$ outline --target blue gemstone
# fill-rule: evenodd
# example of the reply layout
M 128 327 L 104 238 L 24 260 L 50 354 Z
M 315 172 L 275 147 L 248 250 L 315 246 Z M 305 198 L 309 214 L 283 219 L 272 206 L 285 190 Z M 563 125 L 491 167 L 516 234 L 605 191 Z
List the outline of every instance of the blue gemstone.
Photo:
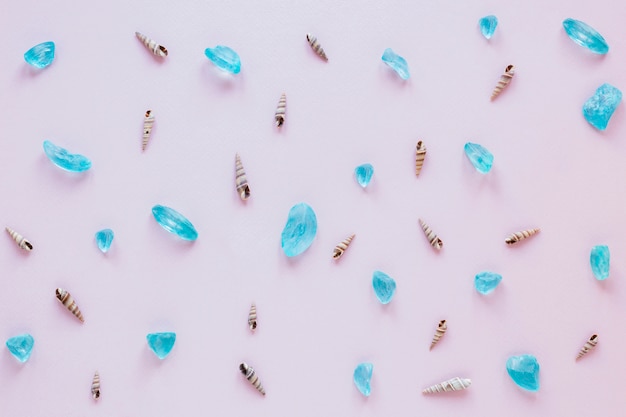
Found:
M 354 371 L 353 378 L 355 384 L 357 388 L 364 396 L 368 397 L 371 393 L 371 389 L 370 382 L 372 377 L 373 369 L 373 364 L 369 363 L 361 363 L 357 365 Z
M 176 334 L 172 332 L 165 332 L 163 333 L 152 333 L 147 335 L 147 341 L 150 348 L 156 355 L 159 359 L 163 359 L 168 356 L 172 349 L 176 340 Z
M 481 272 L 475 276 L 475 280 L 474 284 L 477 291 L 485 295 L 491 293 L 498 286 L 502 279 L 502 276 L 496 273 L 490 272 Z
M 395 293 L 396 289 L 396 284 L 395 280 L 386 274 L 380 271 L 375 271 L 373 274 L 372 284 L 377 298 L 383 304 L 388 304 L 392 299 Z
M 526 390 L 534 392 L 538 391 L 540 387 L 539 380 L 539 373 L 540 367 L 538 361 L 533 355 L 525 354 L 526 355 L 514 356 L 509 357 L 506 364 L 508 374 L 517 385 Z
M 169 232 L 177 235 L 182 239 L 192 241 L 196 240 L 198 238 L 198 234 L 192 223 L 184 216 L 172 208 L 160 205 L 155 205 L 152 209 L 153 216 L 159 225 Z
M 71 172 L 82 172 L 91 168 L 91 161 L 86 157 L 82 155 L 69 153 L 66 149 L 57 146 L 47 140 L 43 142 L 44 151 L 47 157 L 56 165 L 61 168 Z
M 55 53 L 55 46 L 54 42 L 45 42 L 35 46 L 30 49 L 24 54 L 24 58 L 27 63 L 37 68 L 44 68 L 50 65 L 54 59 Z
M 410 77 L 408 65 L 405 59 L 394 52 L 391 48 L 387 48 L 384 52 L 382 56 L 383 62 L 393 69 L 403 80 L 407 80 Z
M 485 148 L 481 145 L 467 142 L 469 143 L 465 143 L 464 150 L 466 155 L 477 171 L 483 174 L 487 174 L 491 170 L 493 163 L 494 158 L 492 154 Z
M 300 203 L 293 206 L 289 212 L 287 222 L 282 232 L 281 239 L 282 248 L 285 254 L 289 257 L 293 257 L 299 255 L 308 249 L 311 245 L 316 235 L 317 227 L 317 221 L 315 213 L 311 207 L 305 203 Z
M 25 362 L 29 359 L 34 343 L 34 338 L 29 334 L 23 334 L 10 338 L 6 341 L 6 345 L 10 352 L 21 362 Z
M 239 55 L 235 51 L 230 48 L 225 46 L 218 45 L 214 48 L 208 48 L 204 51 L 207 58 L 221 70 L 234 74 L 238 74 L 241 69 L 241 64 Z
M 498 24 L 498 20 L 496 16 L 492 15 L 483 17 L 479 20 L 479 24 L 481 32 L 486 39 L 490 39 L 493 35 L 495 31 Z
M 609 50 L 609 46 L 603 37 L 593 28 L 584 22 L 568 18 L 563 21 L 563 26 L 567 34 L 573 41 L 579 45 L 587 48 L 597 54 L 606 54 Z
M 355 168 L 355 174 L 357 181 L 361 187 L 366 188 L 370 182 L 374 173 L 374 169 L 371 164 L 367 163 L 367 164 L 360 165 Z
M 608 246 L 604 245 L 593 246 L 590 256 L 590 261 L 591 267 L 593 274 L 597 280 L 604 280 L 609 277 L 610 261 L 610 252 Z
M 98 247 L 103 253 L 107 253 L 111 245 L 114 238 L 114 232 L 110 229 L 105 229 L 98 231 L 95 235 L 96 240 Z
M 598 88 L 593 96 L 586 101 L 583 106 L 583 115 L 588 122 L 597 129 L 602 131 L 606 129 L 609 121 L 614 112 L 620 103 L 622 98 L 622 92 L 614 86 L 605 83 Z

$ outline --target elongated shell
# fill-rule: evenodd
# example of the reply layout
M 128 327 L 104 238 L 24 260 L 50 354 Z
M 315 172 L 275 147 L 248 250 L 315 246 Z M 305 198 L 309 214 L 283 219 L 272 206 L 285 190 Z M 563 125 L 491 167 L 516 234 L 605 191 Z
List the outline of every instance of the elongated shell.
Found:
M 98 371 L 96 371 L 94 375 L 91 387 L 91 390 L 92 396 L 94 400 L 98 400 L 100 397 L 101 392 L 100 391 L 100 379 Z
M 282 92 L 275 114 L 275 123 L 277 127 L 281 127 L 284 123 L 286 119 L 286 94 Z
M 423 394 L 431 394 L 436 393 L 456 391 L 463 390 L 467 389 L 471 384 L 471 380 L 463 378 L 456 377 L 438 384 L 433 385 L 423 390 Z
M 236 189 L 239 194 L 241 199 L 245 201 L 249 198 L 251 194 L 249 185 L 248 184 L 247 177 L 240 158 L 239 154 L 236 154 L 236 158 L 235 162 L 236 168 L 236 176 L 235 180 L 236 184 Z
M 491 100 L 495 99 L 502 91 L 502 90 L 508 86 L 512 79 L 515 74 L 515 69 L 513 65 L 508 65 L 505 69 L 494 89 L 491 96 Z
M 316 54 L 325 61 L 328 61 L 328 59 L 323 48 L 321 46 L 316 37 L 309 33 L 306 36 L 306 38 L 311 47 Z
M 240 371 L 246 378 L 262 395 L 267 395 L 254 369 L 250 366 L 244 362 L 239 365 Z
M 155 55 L 161 57 L 167 57 L 168 53 L 167 49 L 163 46 L 158 44 L 154 41 L 146 36 L 138 32 L 135 32 L 136 37 L 145 45 L 147 49 L 151 51 Z
M 255 331 L 257 327 L 257 311 L 256 306 L 253 302 L 252 304 L 249 311 L 248 320 L 248 324 L 251 331 Z
M 420 173 L 424 162 L 427 150 L 425 146 L 421 140 L 417 142 L 416 149 L 416 176 L 419 176 Z
M 447 324 L 446 320 L 441 320 L 439 323 L 431 343 L 430 347 L 431 351 L 432 349 L 440 340 L 443 337 L 447 330 Z
M 511 234 L 505 239 L 505 243 L 511 245 L 517 243 L 534 235 L 540 232 L 540 228 L 532 228 L 534 229 L 529 229 Z
M 21 235 L 12 229 L 6 226 L 6 230 L 11 237 L 17 244 L 20 248 L 27 251 L 31 251 L 33 249 L 33 245 Z
M 61 288 L 56 288 L 56 298 L 76 317 L 82 322 L 84 322 L 84 318 L 79 308 L 72 297 L 70 293 L 65 290 Z
M 348 237 L 338 244 L 334 249 L 332 257 L 334 259 L 338 259 L 343 255 L 345 251 L 348 247 L 355 236 L 355 234 L 352 234 L 352 235 Z
M 151 110 L 147 110 L 144 117 L 143 130 L 142 149 L 144 152 L 146 148 L 150 139 L 151 133 L 155 119 L 155 118 Z
M 592 350 L 597 345 L 598 341 L 598 335 L 594 333 L 588 340 L 581 349 L 578 354 L 576 360 L 580 359 L 582 357 Z
M 440 250 L 443 246 L 443 242 L 432 230 L 422 219 L 418 219 L 419 223 L 421 226 L 428 240 L 432 247 L 438 250 Z

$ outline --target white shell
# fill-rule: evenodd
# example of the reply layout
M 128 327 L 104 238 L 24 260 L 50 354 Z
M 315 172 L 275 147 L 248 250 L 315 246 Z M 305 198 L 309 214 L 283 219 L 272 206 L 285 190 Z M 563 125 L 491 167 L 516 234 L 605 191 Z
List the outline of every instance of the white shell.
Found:
M 598 335 L 594 333 L 588 340 L 581 349 L 578 354 L 576 360 L 580 359 L 584 356 L 594 348 L 595 348 L 598 342 Z
M 423 230 L 431 246 L 437 250 L 440 250 L 443 246 L 443 242 L 432 230 L 422 219 L 418 219 L 419 223 Z
M 155 119 L 154 115 L 151 110 L 147 110 L 144 117 L 142 146 L 142 150 L 145 151 L 146 148 L 150 139 L 151 133 Z
M 237 152 L 235 162 L 235 175 L 236 189 L 239 194 L 241 199 L 244 201 L 250 197 L 251 193 L 246 174 L 239 155 Z
M 257 311 L 256 306 L 253 302 L 252 304 L 249 311 L 248 320 L 248 324 L 251 331 L 255 331 L 257 327 Z
M 352 234 L 345 239 L 337 245 L 334 249 L 332 257 L 335 260 L 340 258 L 348 247 L 355 236 L 355 234 Z
M 286 119 L 286 94 L 282 92 L 275 114 L 275 124 L 277 127 L 281 127 L 284 123 Z
M 491 100 L 495 99 L 509 84 L 515 74 L 515 69 L 513 65 L 508 65 L 505 69 L 503 74 L 502 74 L 500 79 L 494 89 L 492 93 Z
M 244 362 L 242 362 L 239 367 L 240 371 L 246 378 L 262 395 L 267 395 L 255 371 L 252 367 L 248 365 Z
M 456 377 L 438 384 L 433 385 L 423 390 L 423 394 L 428 394 L 446 392 L 457 391 L 466 389 L 472 384 L 470 379 Z
M 101 394 L 100 389 L 100 379 L 99 374 L 96 370 L 94 377 L 93 378 L 91 389 L 92 396 L 94 400 L 98 400 L 99 399 Z
M 147 49 L 151 51 L 154 55 L 162 58 L 167 56 L 168 52 L 166 48 L 158 44 L 154 41 L 146 36 L 138 32 L 135 32 L 136 37 L 145 45 Z
M 17 244 L 20 248 L 27 251 L 31 251 L 33 249 L 33 245 L 21 235 L 12 229 L 6 226 L 6 230 L 11 237 Z
M 530 237 L 540 232 L 540 228 L 532 228 L 534 229 L 529 229 L 513 233 L 506 238 L 505 241 L 506 244 L 512 245 Z
M 423 166 L 427 150 L 427 149 L 421 140 L 420 139 L 417 143 L 416 148 L 416 166 L 415 170 L 416 176 L 420 176 L 419 175 Z
M 316 54 L 325 61 L 328 61 L 328 58 L 316 37 L 309 33 L 307 35 L 306 33 L 306 38 L 311 47 Z
M 437 344 L 447 331 L 447 321 L 442 319 L 439 323 L 431 343 L 430 347 L 431 351 L 436 344 Z

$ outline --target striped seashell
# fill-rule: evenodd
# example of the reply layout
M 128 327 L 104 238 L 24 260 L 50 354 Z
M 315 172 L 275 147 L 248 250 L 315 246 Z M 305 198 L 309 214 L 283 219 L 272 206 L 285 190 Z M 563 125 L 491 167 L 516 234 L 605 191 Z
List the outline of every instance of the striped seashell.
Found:
M 443 246 L 443 242 L 432 230 L 422 219 L 418 219 L 419 223 L 421 226 L 428 240 L 432 247 L 438 250 L 440 250 Z
M 100 391 L 100 379 L 98 371 L 96 371 L 94 375 L 91 387 L 91 390 L 92 396 L 94 400 L 98 400 L 100 397 L 101 392 Z
M 540 232 L 540 228 L 532 228 L 534 229 L 529 229 L 511 234 L 505 239 L 505 243 L 511 245 L 517 243 L 534 235 Z
M 515 69 L 513 65 L 508 65 L 505 69 L 503 74 L 502 74 L 500 79 L 494 89 L 491 96 L 491 100 L 495 99 L 502 91 L 502 90 L 508 86 L 512 79 L 515 74 Z
M 433 385 L 427 388 L 422 391 L 423 394 L 431 394 L 436 393 L 456 391 L 463 390 L 467 389 L 471 384 L 471 380 L 469 379 L 456 377 L 438 384 Z
M 345 251 L 348 247 L 355 236 L 355 234 L 352 234 L 352 235 L 348 237 L 338 244 L 334 249 L 332 257 L 334 259 L 338 259 L 343 255 Z
M 143 132 L 142 149 L 144 152 L 150 139 L 150 137 L 155 118 L 151 110 L 147 110 L 145 114 L 144 122 L 143 127 Z
M 167 57 L 168 53 L 167 49 L 163 46 L 158 44 L 154 41 L 146 36 L 138 32 L 135 32 L 136 37 L 145 45 L 147 49 L 151 51 L 155 56 L 162 57 Z
M 236 176 L 235 180 L 236 184 L 236 189 L 239 194 L 241 199 L 245 201 L 249 198 L 251 194 L 247 179 L 246 174 L 241 161 L 239 154 L 237 152 L 235 161 L 236 167 Z
M 17 244 L 20 248 L 26 250 L 26 251 L 30 251 L 33 249 L 33 245 L 21 235 L 12 229 L 6 226 L 6 230 L 11 237 Z
M 430 346 L 430 350 L 432 350 L 435 345 L 437 344 L 447 331 L 447 324 L 446 320 L 441 320 L 438 324 L 438 326 L 435 333 Z
M 416 176 L 419 176 L 420 173 L 423 165 L 427 150 L 422 141 L 421 140 L 417 142 L 416 149 Z
M 257 327 L 257 311 L 256 306 L 253 302 L 252 304 L 249 311 L 248 320 L 248 324 L 251 331 L 255 331 Z
M 598 335 L 594 333 L 588 340 L 581 349 L 578 354 L 576 360 L 580 359 L 582 357 L 592 350 L 597 345 L 598 341 Z
M 280 98 L 275 114 L 275 123 L 277 127 L 281 127 L 284 123 L 285 122 L 286 110 L 286 95 L 287 94 L 283 93 Z
M 75 316 L 82 322 L 84 322 L 84 318 L 80 310 L 69 292 L 61 288 L 56 288 L 56 298 Z
M 323 48 L 321 46 L 316 37 L 309 33 L 306 36 L 306 38 L 311 47 L 315 53 L 325 61 L 328 61 L 328 59 Z
M 241 372 L 246 378 L 262 395 L 267 395 L 254 369 L 250 366 L 244 362 L 240 364 L 239 368 Z

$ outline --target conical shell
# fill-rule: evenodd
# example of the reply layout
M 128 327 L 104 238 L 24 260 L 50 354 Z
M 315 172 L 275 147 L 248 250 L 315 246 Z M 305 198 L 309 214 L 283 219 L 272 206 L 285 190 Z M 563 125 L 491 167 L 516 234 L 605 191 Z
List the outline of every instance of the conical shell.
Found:
M 147 110 L 145 114 L 143 128 L 143 132 L 142 149 L 144 152 L 146 148 L 150 139 L 150 137 L 155 118 L 151 110 Z
M 343 255 L 345 251 L 348 247 L 355 236 L 355 234 L 352 234 L 352 235 L 348 237 L 338 244 L 334 249 L 332 257 L 334 259 L 338 259 Z
M 418 219 L 419 223 L 424 231 L 425 234 L 428 240 L 432 247 L 438 250 L 440 250 L 443 246 L 443 242 L 432 230 L 422 219 Z
M 432 349 L 440 340 L 443 337 L 447 330 L 447 324 L 446 320 L 441 320 L 439 323 L 431 343 L 430 347 L 431 351 Z
M 328 61 L 328 59 L 323 48 L 321 46 L 316 37 L 309 33 L 309 34 L 306 35 L 306 38 L 311 47 L 315 53 L 325 61 Z
M 69 292 L 61 288 L 56 288 L 56 298 L 75 316 L 82 322 L 84 322 L 84 318 L 80 310 Z
M 494 89 L 491 96 L 491 100 L 495 99 L 502 91 L 502 90 L 508 86 L 512 79 L 515 74 L 515 69 L 513 65 L 508 65 L 505 69 L 503 74 L 502 74 L 500 79 Z
M 135 32 L 136 36 L 146 47 L 149 50 L 155 55 L 161 57 L 167 57 L 168 53 L 167 49 L 163 46 L 158 44 L 154 41 L 146 36 L 138 32 Z
M 286 118 L 286 95 L 287 94 L 283 93 L 280 98 L 279 101 L 275 114 L 275 123 L 277 127 L 281 127 L 284 123 Z
M 26 250 L 26 251 L 30 251 L 33 249 L 33 245 L 21 235 L 12 229 L 6 226 L 6 230 L 11 237 L 17 244 L 20 248 Z
M 94 375 L 91 387 L 91 390 L 92 396 L 94 400 L 98 400 L 100 397 L 101 392 L 100 391 L 100 380 L 99 373 L 96 371 Z
M 540 228 L 532 228 L 534 229 L 529 229 L 511 234 L 505 239 L 505 243 L 511 245 L 517 243 L 534 235 L 540 232 Z
M 249 311 L 248 320 L 248 324 L 251 331 L 255 331 L 257 327 L 257 311 L 256 306 L 253 302 L 252 304 Z
M 423 165 L 427 150 L 425 146 L 421 140 L 417 142 L 416 149 L 416 176 L 419 176 L 420 173 Z
M 428 394 L 446 392 L 456 391 L 463 390 L 467 389 L 471 384 L 471 380 L 463 378 L 456 377 L 438 384 L 433 385 L 423 390 L 423 394 Z
M 245 362 L 240 364 L 239 368 L 241 372 L 246 378 L 261 394 L 266 395 L 266 393 L 255 371 L 252 367 L 248 365 Z
M 598 335 L 594 333 L 588 340 L 581 349 L 578 354 L 576 360 L 577 360 L 584 356 L 596 346 L 598 342 Z
M 239 154 L 236 154 L 236 158 L 235 162 L 236 166 L 236 189 L 239 194 L 241 199 L 245 201 L 249 198 L 251 194 L 247 179 L 246 174 L 241 161 Z

